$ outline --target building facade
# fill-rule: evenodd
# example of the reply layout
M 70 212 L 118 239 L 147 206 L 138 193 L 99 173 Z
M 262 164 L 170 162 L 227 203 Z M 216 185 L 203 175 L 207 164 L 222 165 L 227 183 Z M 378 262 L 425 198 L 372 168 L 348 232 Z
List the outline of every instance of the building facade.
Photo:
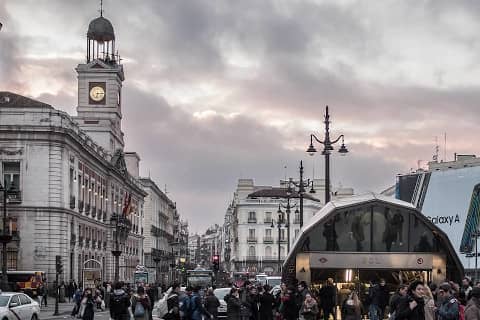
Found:
M 294 242 L 300 231 L 300 218 L 298 210 L 299 204 L 298 194 L 295 190 L 291 195 L 287 195 L 287 187 L 255 186 L 252 179 L 239 179 L 233 202 L 226 213 L 232 217 L 227 219 L 230 228 L 225 232 L 231 240 L 230 247 L 229 271 L 243 271 L 273 274 L 279 272 L 281 263 L 286 256 L 289 248 Z M 308 221 L 322 206 L 321 201 L 305 193 L 303 207 L 304 221 Z M 286 212 L 287 198 L 290 198 L 290 216 Z M 282 211 L 279 228 L 279 206 Z

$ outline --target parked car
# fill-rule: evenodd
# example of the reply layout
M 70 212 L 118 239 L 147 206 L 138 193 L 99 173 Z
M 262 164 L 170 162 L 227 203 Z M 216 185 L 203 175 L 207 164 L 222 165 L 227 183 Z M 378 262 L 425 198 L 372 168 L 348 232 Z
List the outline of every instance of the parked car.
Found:
M 21 293 L 9 292 L 2 292 L 0 295 L 0 319 L 17 320 L 38 320 L 40 313 L 40 307 L 38 303 L 25 294 Z
M 214 295 L 219 299 L 220 305 L 218 308 L 218 318 L 221 319 L 226 319 L 227 317 L 227 304 L 224 299 L 225 296 L 230 293 L 231 289 L 232 288 L 218 288 L 214 290 Z

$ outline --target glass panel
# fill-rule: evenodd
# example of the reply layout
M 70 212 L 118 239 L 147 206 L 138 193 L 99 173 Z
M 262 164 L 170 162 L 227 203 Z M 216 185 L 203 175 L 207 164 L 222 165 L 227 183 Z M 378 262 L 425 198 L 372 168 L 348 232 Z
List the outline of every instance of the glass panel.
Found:
M 361 208 L 357 208 L 341 212 L 336 219 L 335 229 L 337 236 L 337 244 L 340 251 L 365 252 L 370 251 L 371 209 L 371 207 L 365 207 Z
M 406 211 L 385 206 L 376 206 L 374 206 L 372 232 L 374 236 L 372 238 L 372 252 L 408 252 L 408 214 Z
M 410 228 L 410 245 L 409 252 L 437 252 L 438 250 L 435 238 L 433 234 L 429 228 L 418 218 L 412 213 L 411 215 Z

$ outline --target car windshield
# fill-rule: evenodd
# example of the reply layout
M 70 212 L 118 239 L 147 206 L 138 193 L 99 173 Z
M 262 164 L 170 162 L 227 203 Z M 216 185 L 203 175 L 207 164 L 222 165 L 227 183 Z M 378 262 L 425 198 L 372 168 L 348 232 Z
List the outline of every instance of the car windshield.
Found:
M 227 295 L 230 291 L 232 289 L 228 288 L 223 288 L 221 289 L 216 289 L 214 290 L 214 294 L 219 300 L 223 300 L 226 294 Z
M 277 279 L 268 279 L 268 282 L 269 286 L 273 287 L 277 285 L 280 285 L 281 283 L 281 278 Z
M 7 306 L 8 302 L 10 297 L 8 296 L 0 296 L 0 307 L 4 307 Z

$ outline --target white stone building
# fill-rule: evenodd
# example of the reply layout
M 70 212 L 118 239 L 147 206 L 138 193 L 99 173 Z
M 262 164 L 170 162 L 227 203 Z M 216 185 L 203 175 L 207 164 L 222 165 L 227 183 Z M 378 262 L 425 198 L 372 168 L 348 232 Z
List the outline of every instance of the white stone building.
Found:
M 144 198 L 146 194 L 139 182 L 127 170 L 121 126 L 122 113 L 121 91 L 124 78 L 123 68 L 115 52 L 113 27 L 107 19 L 100 17 L 90 23 L 87 36 L 87 61 L 78 65 L 78 116 L 73 117 L 47 104 L 8 92 L 0 92 L 0 173 L 9 183 L 12 178 L 19 191 L 8 205 L 9 227 L 15 238 L 8 246 L 8 263 L 10 269 L 46 271 L 50 285 L 55 278 L 55 255 L 62 255 L 65 273 L 59 277 L 66 281 L 74 279 L 81 283 L 83 266 L 87 260 L 94 259 L 100 262 L 103 280 L 113 280 L 113 228 L 110 223 L 111 214 L 122 214 L 130 198 L 129 210 L 125 213 L 132 227 L 125 242 L 121 247 L 120 268 L 120 279 L 132 281 L 136 265 L 142 264 Z M 138 168 L 138 161 L 130 159 L 129 167 Z
M 291 248 L 300 230 L 300 215 L 295 212 L 299 205 L 298 194 L 294 191 L 290 199 L 292 207 L 296 202 L 297 207 L 291 209 L 289 228 L 285 227 L 285 222 L 279 230 L 277 222 L 279 205 L 286 205 L 286 187 L 255 186 L 253 179 L 239 179 L 236 192 L 234 194 L 234 200 L 227 213 L 232 216 L 230 224 L 231 228 L 227 232 L 232 240 L 230 248 L 230 271 L 241 271 L 274 273 L 278 272 L 279 264 L 286 256 L 288 251 L 288 229 L 290 229 L 290 246 Z M 318 199 L 308 194 L 304 194 L 304 222 L 306 223 L 323 205 Z M 288 220 L 284 214 L 284 222 Z M 287 210 L 282 207 L 283 212 Z M 280 261 L 278 255 L 280 251 Z

